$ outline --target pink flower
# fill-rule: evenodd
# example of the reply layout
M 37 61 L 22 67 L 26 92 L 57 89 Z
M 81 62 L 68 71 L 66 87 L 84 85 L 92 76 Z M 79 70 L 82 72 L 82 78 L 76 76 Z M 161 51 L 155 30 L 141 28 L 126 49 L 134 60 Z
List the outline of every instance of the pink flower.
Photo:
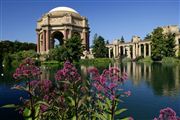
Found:
M 114 83 L 110 83 L 108 87 L 110 89 L 112 89 L 118 85 Z
M 129 117 L 129 120 L 135 120 L 131 117 Z
M 49 107 L 43 104 L 40 106 L 40 108 L 41 112 L 45 112 L 48 108 Z
M 111 100 L 114 100 L 115 98 L 114 94 L 113 96 L 112 94 L 110 97 Z
M 49 96 L 47 95 L 45 95 L 43 99 L 47 101 L 49 100 Z
M 39 68 L 35 66 L 34 61 L 32 59 L 28 58 L 24 60 L 22 64 L 18 65 L 20 66 L 18 67 L 13 75 L 14 79 L 17 79 L 25 77 L 26 78 L 38 77 L 41 73 Z
M 179 118 L 180 117 L 176 116 L 176 112 L 172 109 L 168 107 L 164 109 L 162 109 L 161 108 L 160 113 L 158 118 L 154 118 L 154 120 L 179 120 Z
M 124 92 L 125 95 L 130 96 L 131 95 L 131 91 L 128 91 Z

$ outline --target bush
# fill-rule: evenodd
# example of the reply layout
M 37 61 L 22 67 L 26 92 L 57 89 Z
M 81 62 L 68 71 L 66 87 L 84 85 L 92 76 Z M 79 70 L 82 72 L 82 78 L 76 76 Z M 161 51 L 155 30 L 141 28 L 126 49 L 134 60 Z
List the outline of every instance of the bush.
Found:
M 129 62 L 131 62 L 131 58 L 128 58 L 126 57 L 122 59 L 123 64 L 124 63 Z
M 150 58 L 152 57 L 146 57 L 142 59 L 140 59 L 136 62 L 141 63 L 147 62 L 150 63 L 154 61 Z
M 14 68 L 18 67 L 20 63 L 21 62 L 17 60 L 13 60 L 11 63 L 11 66 Z
M 162 59 L 162 63 L 165 64 L 180 64 L 180 60 L 176 59 L 178 58 L 170 57 L 165 57 Z
M 28 57 L 33 58 L 35 58 L 39 55 L 35 52 L 37 51 L 31 50 L 27 51 L 22 51 L 12 54 L 11 56 L 13 60 L 21 61 L 26 58 Z
M 108 58 L 96 58 L 94 59 L 81 59 L 79 63 L 86 66 L 95 65 L 98 67 L 107 66 L 111 63 L 112 63 L 112 60 Z

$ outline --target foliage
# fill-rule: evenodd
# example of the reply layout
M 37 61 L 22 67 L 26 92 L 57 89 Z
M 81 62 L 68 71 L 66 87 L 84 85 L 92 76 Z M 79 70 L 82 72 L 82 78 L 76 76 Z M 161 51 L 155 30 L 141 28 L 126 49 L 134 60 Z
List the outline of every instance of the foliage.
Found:
M 180 60 L 177 59 L 173 57 L 165 57 L 162 59 L 162 63 L 165 64 L 180 64 Z
M 120 42 L 120 43 L 124 43 L 125 41 L 124 42 L 124 37 L 122 35 Z
M 21 61 L 28 57 L 32 58 L 36 58 L 38 56 L 36 52 L 37 51 L 31 50 L 27 50 L 29 51 L 22 51 L 12 54 L 11 56 L 13 60 Z
M 154 61 L 150 58 L 152 57 L 144 57 L 146 58 L 141 58 L 136 61 L 139 63 L 144 63 L 145 62 L 152 63 Z
M 147 40 L 151 39 L 151 35 L 149 34 L 148 33 L 144 39 Z
M 108 66 L 111 62 L 112 64 L 112 60 L 108 58 L 97 58 L 93 59 L 81 59 L 80 62 L 81 65 L 90 66 L 91 66 L 95 65 L 99 67 L 103 67 Z
M 167 35 L 166 33 L 164 42 L 165 46 L 165 55 L 163 56 L 168 57 L 175 57 L 175 45 L 176 47 L 175 42 L 175 34 L 170 33 L 168 34 Z
M 28 43 L 24 42 L 24 43 L 17 41 L 11 42 L 13 41 L 4 40 L 6 41 L 0 41 L 0 49 L 1 47 L 0 52 L 4 55 L 7 53 L 13 53 L 25 50 L 36 50 L 36 44 L 32 43 Z
M 99 36 L 96 34 L 95 33 L 93 42 L 92 51 L 93 53 L 95 58 L 103 58 L 108 57 L 108 48 L 106 46 L 104 38 L 101 36 Z
M 175 55 L 175 48 L 174 50 L 175 44 L 175 35 L 170 33 L 164 34 L 163 33 L 163 29 L 159 27 L 155 29 L 154 30 L 152 33 L 151 38 L 152 44 L 151 42 L 152 46 L 152 59 L 154 60 L 158 60 L 156 61 L 162 60 L 163 57 L 174 57 Z
M 49 58 L 46 60 L 51 60 L 64 61 L 68 60 L 72 62 L 73 61 L 79 61 L 81 56 L 83 55 L 83 52 L 84 48 L 81 41 L 80 37 L 77 35 L 73 35 L 72 38 L 71 38 L 67 40 L 66 41 L 64 45 L 60 46 L 59 46 L 56 48 L 50 50 L 49 54 Z
M 124 57 L 122 60 L 123 63 L 130 62 L 131 62 L 131 58 Z
M 7 53 L 5 56 L 4 54 L 4 58 L 2 64 L 3 62 L 4 67 L 10 67 L 12 60 L 11 56 L 9 56 L 11 55 Z

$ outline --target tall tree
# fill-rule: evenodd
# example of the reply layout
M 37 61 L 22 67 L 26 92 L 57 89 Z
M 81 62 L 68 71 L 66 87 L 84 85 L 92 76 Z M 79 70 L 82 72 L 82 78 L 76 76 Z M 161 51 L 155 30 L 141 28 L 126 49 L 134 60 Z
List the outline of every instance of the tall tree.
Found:
M 124 43 L 125 41 L 124 42 L 124 37 L 122 35 L 120 42 L 120 43 Z
M 165 46 L 165 56 L 168 57 L 174 57 L 175 55 L 175 48 L 174 50 L 175 46 L 175 34 L 170 33 L 168 34 L 167 35 L 166 33 L 164 42 Z
M 94 36 L 93 44 L 93 48 L 92 51 L 94 55 L 95 58 L 103 58 L 107 57 L 108 53 L 108 48 L 106 46 L 104 38 L 102 36 L 98 36 L 96 33 Z
M 69 60 L 71 62 L 75 61 L 79 61 L 81 56 L 83 56 L 84 46 L 82 44 L 82 39 L 81 41 L 80 36 L 76 35 L 73 35 L 72 38 L 66 40 L 66 43 L 65 43 L 61 46 L 58 47 L 51 50 L 50 49 L 49 55 L 50 59 L 54 60 L 63 61 Z
M 151 42 L 152 46 L 152 59 L 155 60 L 159 61 L 160 60 L 164 57 L 171 57 L 175 55 L 175 49 L 174 51 L 175 43 L 175 35 L 170 33 L 164 34 L 163 33 L 163 29 L 159 27 L 155 29 L 154 30 L 152 33 L 151 38 L 152 44 Z

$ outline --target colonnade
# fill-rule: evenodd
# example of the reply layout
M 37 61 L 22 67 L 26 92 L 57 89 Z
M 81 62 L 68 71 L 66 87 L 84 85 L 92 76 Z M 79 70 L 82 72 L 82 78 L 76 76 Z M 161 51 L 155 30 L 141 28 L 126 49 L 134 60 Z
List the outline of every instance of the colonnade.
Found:
M 141 42 L 132 43 L 134 42 L 128 43 L 113 44 L 109 44 L 107 45 L 109 52 L 108 50 L 109 56 L 109 58 L 118 58 L 122 56 L 127 56 L 125 57 L 134 59 L 140 56 L 146 57 L 147 56 L 151 56 L 151 42 L 149 41 L 139 41 Z

